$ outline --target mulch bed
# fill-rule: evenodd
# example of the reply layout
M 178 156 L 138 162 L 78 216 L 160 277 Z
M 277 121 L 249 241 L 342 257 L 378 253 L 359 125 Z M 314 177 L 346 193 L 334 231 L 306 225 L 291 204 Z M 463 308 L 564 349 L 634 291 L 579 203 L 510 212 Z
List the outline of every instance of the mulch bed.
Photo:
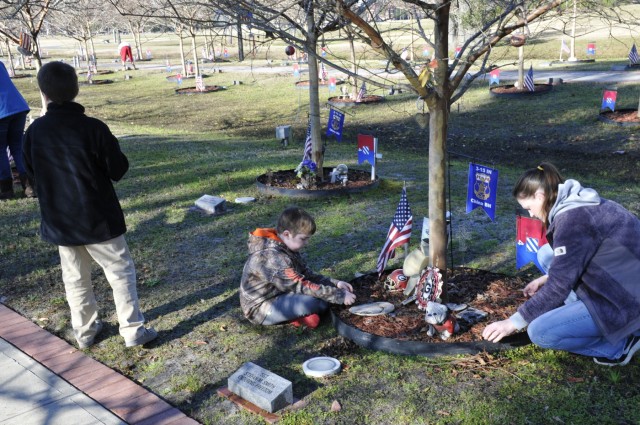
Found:
M 200 90 L 195 87 L 179 88 L 174 91 L 178 94 L 200 94 L 209 93 L 221 90 L 223 89 L 223 87 L 215 85 L 211 85 L 213 86 L 205 86 L 204 90 Z
M 372 104 L 381 102 L 384 100 L 384 96 L 375 95 L 364 95 L 360 101 L 356 101 L 355 98 L 350 97 L 346 96 L 345 97 L 341 96 L 330 97 L 328 100 L 328 103 L 334 105 L 339 106 L 343 105 L 344 106 L 350 105 L 348 106 L 367 104 Z
M 522 89 L 511 85 L 499 86 L 491 88 L 490 91 L 495 94 L 521 94 L 525 95 L 528 94 L 541 93 L 545 92 L 550 91 L 552 86 L 548 84 L 534 84 L 534 89 L 533 93 L 526 88 Z
M 395 307 L 395 311 L 389 315 L 369 316 L 360 316 L 349 313 L 350 306 L 332 305 L 333 310 L 343 322 L 364 332 L 383 337 L 401 340 L 434 343 L 473 342 L 482 340 L 481 333 L 487 323 L 509 318 L 525 300 L 522 290 L 527 283 L 521 278 L 508 276 L 470 268 L 455 268 L 449 272 L 447 286 L 450 303 L 465 304 L 488 313 L 487 318 L 481 322 L 471 325 L 459 319 L 460 331 L 445 341 L 436 336 L 429 337 L 424 319 L 425 311 L 419 310 L 415 301 L 403 307 L 402 303 L 406 298 L 402 292 L 388 292 L 383 285 L 387 272 L 378 280 L 377 273 L 365 275 L 355 279 L 351 283 L 357 296 L 356 305 L 382 301 L 391 302 Z
M 269 186 L 287 189 L 297 189 L 297 184 L 301 182 L 293 170 L 280 170 L 278 171 L 270 171 L 258 177 L 257 180 L 264 185 Z M 367 186 L 372 184 L 371 176 L 371 172 L 361 170 L 349 169 L 347 187 L 354 188 Z M 344 188 L 341 183 L 331 183 L 329 179 L 329 174 L 334 168 L 325 167 L 324 171 L 326 178 L 325 182 L 318 181 L 315 187 L 307 190 L 317 190 L 340 189 Z
M 631 110 L 627 109 L 625 110 L 609 111 L 601 112 L 601 115 L 612 121 L 623 123 L 636 123 L 640 124 L 640 118 L 638 115 L 638 110 Z

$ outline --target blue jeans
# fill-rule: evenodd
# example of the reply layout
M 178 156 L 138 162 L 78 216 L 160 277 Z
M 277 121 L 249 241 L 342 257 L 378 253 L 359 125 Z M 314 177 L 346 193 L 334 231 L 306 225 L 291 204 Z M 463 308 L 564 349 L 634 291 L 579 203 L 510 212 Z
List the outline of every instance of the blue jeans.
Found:
M 548 312 L 533 320 L 529 325 L 527 331 L 532 342 L 543 348 L 561 350 L 592 357 L 605 357 L 611 359 L 618 359 L 622 354 L 626 339 L 621 340 L 614 344 L 607 341 L 595 323 L 583 302 L 579 300 L 562 306 Z
M 311 296 L 300 294 L 287 293 L 276 297 L 269 301 L 271 304 L 271 309 L 269 313 L 262 322 L 262 325 L 273 325 L 288 322 L 295 319 L 312 314 L 324 312 L 330 305 L 325 301 Z
M 27 111 L 8 116 L 0 119 L 0 180 L 7 180 L 12 179 L 12 174 L 7 152 L 8 147 L 17 169 L 20 174 L 25 174 L 25 169 L 22 156 L 23 135 L 26 119 Z

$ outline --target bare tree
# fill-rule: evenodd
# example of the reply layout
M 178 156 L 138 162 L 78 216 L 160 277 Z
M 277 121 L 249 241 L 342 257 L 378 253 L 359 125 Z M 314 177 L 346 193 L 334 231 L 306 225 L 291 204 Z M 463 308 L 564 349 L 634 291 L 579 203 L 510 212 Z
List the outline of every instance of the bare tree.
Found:
M 335 5 L 343 17 L 349 20 L 366 34 L 363 40 L 385 56 L 404 76 L 426 105 L 429 112 L 429 201 L 430 235 L 429 256 L 431 265 L 445 272 L 447 267 L 446 252 L 447 241 L 445 215 L 446 203 L 446 145 L 450 107 L 456 101 L 461 98 L 476 78 L 484 75 L 497 66 L 489 61 L 493 48 L 504 39 L 520 33 L 532 22 L 541 20 L 548 15 L 556 13 L 559 7 L 569 4 L 574 0 L 542 0 L 526 2 L 527 9 L 523 9 L 523 1 L 480 1 L 467 0 L 465 7 L 459 7 L 464 1 L 434 0 L 429 1 L 415 0 L 402 0 L 407 6 L 419 8 L 433 24 L 433 34 L 428 36 L 421 25 L 418 30 L 424 41 L 434 49 L 435 57 L 420 73 L 398 55 L 372 23 L 372 16 L 367 20 L 357 13 L 343 0 L 336 0 Z M 454 4 L 461 15 L 454 18 L 467 26 L 466 38 L 459 41 L 460 52 L 452 58 L 449 39 Z M 598 9 L 604 9 L 599 2 L 591 2 Z

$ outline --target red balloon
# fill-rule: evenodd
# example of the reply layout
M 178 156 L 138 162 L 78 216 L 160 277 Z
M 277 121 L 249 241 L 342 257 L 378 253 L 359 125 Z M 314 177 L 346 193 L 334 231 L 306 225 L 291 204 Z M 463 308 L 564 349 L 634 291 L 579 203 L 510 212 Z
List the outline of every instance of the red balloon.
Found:
M 290 45 L 286 47 L 285 52 L 287 56 L 292 56 L 295 52 L 295 48 L 292 46 Z

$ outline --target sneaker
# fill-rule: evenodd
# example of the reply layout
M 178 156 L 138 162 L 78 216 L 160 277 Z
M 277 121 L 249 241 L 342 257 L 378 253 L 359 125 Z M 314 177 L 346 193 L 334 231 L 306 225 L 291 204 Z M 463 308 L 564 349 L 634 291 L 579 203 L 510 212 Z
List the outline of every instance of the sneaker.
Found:
M 291 324 L 295 327 L 299 327 L 303 325 L 311 329 L 314 329 L 318 327 L 320 322 L 320 316 L 317 314 L 309 314 L 311 315 L 304 316 L 289 322 Z
M 152 328 L 145 328 L 145 329 L 142 335 L 131 341 L 125 341 L 126 347 L 132 347 L 145 344 L 155 339 L 158 335 L 156 330 Z
M 96 320 L 95 323 L 94 321 L 96 330 L 94 335 L 86 340 L 86 341 L 77 340 L 80 349 L 84 349 L 88 348 L 93 345 L 96 337 L 103 329 L 103 324 L 101 320 Z
M 594 357 L 594 362 L 601 365 L 608 366 L 623 366 L 629 363 L 633 356 L 640 348 L 640 336 L 630 335 L 624 348 L 622 356 L 614 360 L 603 357 Z

